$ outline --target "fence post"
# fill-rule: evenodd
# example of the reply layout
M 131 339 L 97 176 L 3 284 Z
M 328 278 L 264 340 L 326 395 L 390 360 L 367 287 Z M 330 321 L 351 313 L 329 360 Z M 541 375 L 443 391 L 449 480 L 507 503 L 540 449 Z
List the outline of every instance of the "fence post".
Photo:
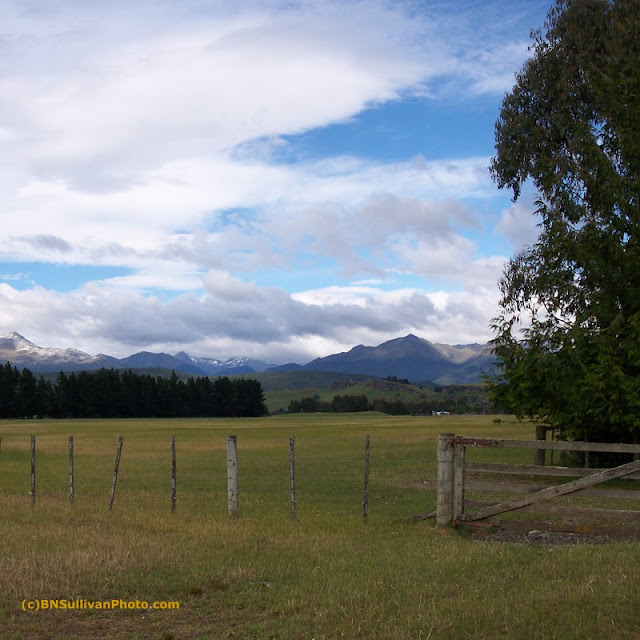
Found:
M 448 433 L 439 435 L 437 455 L 437 504 L 436 523 L 440 526 L 446 526 L 451 525 L 453 520 L 454 466 L 454 434 Z
M 74 462 L 73 458 L 74 452 L 74 437 L 69 435 L 69 443 L 68 447 L 69 457 L 69 494 L 70 504 L 73 505 L 74 499 Z
M 35 505 L 36 497 L 36 436 L 31 434 L 31 499 L 32 505 Z
M 546 451 L 543 449 L 536 449 L 534 455 L 534 464 L 540 466 L 545 466 L 545 457 Z M 545 425 L 541 425 L 537 424 L 535 428 L 536 434 L 536 440 L 546 441 L 546 435 L 547 429 Z
M 124 436 L 121 435 L 119 438 L 119 442 L 116 457 L 113 477 L 109 503 L 109 509 L 112 509 L 115 493 L 118 475 Z
M 464 493 L 465 471 L 465 463 L 466 449 L 465 445 L 459 444 L 454 444 L 454 470 L 453 493 L 453 516 L 454 520 L 458 519 L 464 512 Z
M 227 469 L 228 491 L 228 515 L 231 516 L 237 515 L 239 511 L 238 473 L 237 466 L 237 438 L 235 435 L 227 436 Z
M 365 443 L 365 450 L 364 473 L 364 483 L 363 506 L 363 518 L 366 520 L 368 516 L 369 482 L 369 470 L 370 448 L 370 436 L 366 434 Z
M 171 440 L 172 460 L 171 500 L 171 509 L 172 513 L 175 513 L 176 509 L 177 492 L 176 477 L 176 452 L 175 437 L 172 436 Z
M 295 483 L 295 436 L 290 436 L 289 442 L 290 458 L 290 492 L 291 514 L 291 518 L 294 519 L 296 518 L 296 506 Z

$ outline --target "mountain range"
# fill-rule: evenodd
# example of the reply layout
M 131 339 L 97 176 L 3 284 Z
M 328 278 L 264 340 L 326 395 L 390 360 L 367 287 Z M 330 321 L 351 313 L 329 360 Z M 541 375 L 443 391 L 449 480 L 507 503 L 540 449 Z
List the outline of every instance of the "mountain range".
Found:
M 174 355 L 142 351 L 121 359 L 102 354 L 93 356 L 75 349 L 46 348 L 37 346 L 18 333 L 14 332 L 0 336 L 0 362 L 9 362 L 15 366 L 28 368 L 35 373 L 48 373 L 62 371 L 94 370 L 102 367 L 120 369 L 163 369 L 179 371 L 197 376 L 247 374 L 258 372 L 328 371 L 345 374 L 363 374 L 375 377 L 395 377 L 416 382 L 430 381 L 442 384 L 461 384 L 480 381 L 483 372 L 492 370 L 494 360 L 486 345 L 475 344 L 463 345 L 436 344 L 412 334 L 391 340 L 374 347 L 359 345 L 349 351 L 318 358 L 304 365 L 293 363 L 278 366 L 264 361 L 247 358 L 232 358 L 224 360 L 205 357 L 194 357 L 182 351 Z

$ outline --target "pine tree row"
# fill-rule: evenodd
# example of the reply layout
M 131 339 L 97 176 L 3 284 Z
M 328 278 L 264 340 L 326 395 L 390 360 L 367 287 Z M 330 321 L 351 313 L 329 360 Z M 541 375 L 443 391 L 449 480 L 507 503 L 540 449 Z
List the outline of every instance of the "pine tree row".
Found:
M 183 381 L 173 372 L 170 378 L 104 368 L 89 372 L 58 373 L 54 383 L 42 376 L 38 378 L 28 369 L 21 370 L 7 362 L 0 370 L 0 418 L 48 417 L 65 418 L 202 417 L 254 417 L 266 414 L 262 385 L 257 380 L 201 377 Z

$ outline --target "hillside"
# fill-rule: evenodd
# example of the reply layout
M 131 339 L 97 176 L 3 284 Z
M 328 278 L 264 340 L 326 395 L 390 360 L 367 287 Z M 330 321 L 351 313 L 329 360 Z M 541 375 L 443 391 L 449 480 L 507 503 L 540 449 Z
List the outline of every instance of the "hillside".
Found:
M 366 396 L 370 403 L 380 400 L 389 403 L 403 403 L 409 410 L 418 412 L 445 411 L 453 413 L 484 413 L 489 411 L 490 405 L 485 386 L 480 384 L 442 386 L 432 384 L 424 386 L 405 384 L 389 380 L 359 376 L 342 377 L 334 372 L 312 372 L 316 375 L 306 377 L 299 381 L 301 386 L 286 387 L 286 379 L 274 380 L 265 388 L 265 382 L 269 379 L 268 374 L 256 374 L 251 378 L 262 379 L 265 390 L 265 401 L 270 413 L 278 413 L 287 410 L 292 401 L 299 401 L 305 398 L 314 398 L 323 403 L 330 403 L 335 396 Z
M 437 345 L 411 334 L 405 337 L 391 340 L 375 347 L 357 346 L 349 351 L 314 360 L 306 365 L 303 369 L 340 372 L 347 374 L 359 373 L 384 378 L 391 376 L 408 379 L 412 381 L 430 381 L 442 384 L 460 384 L 481 382 L 483 372 L 488 372 L 492 369 L 494 360 L 485 347 L 480 345 Z

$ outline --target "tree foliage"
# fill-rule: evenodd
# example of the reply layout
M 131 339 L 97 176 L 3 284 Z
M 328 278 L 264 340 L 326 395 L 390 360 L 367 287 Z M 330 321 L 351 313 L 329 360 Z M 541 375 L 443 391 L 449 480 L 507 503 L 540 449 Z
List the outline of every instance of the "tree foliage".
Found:
M 511 189 L 515 201 L 528 180 L 538 191 L 537 212 L 540 218 L 538 241 L 509 260 L 500 283 L 501 311 L 492 324 L 495 334 L 492 346 L 503 365 L 492 385 L 493 396 L 506 410 L 562 428 L 568 437 L 613 441 L 638 439 L 640 430 L 640 0 L 558 0 L 549 13 L 543 30 L 533 32 L 532 56 L 517 76 L 513 90 L 505 97 L 496 126 L 496 155 L 490 167 L 497 186 Z
M 58 374 L 54 384 L 42 376 L 37 380 L 29 369 L 20 370 L 8 363 L 0 368 L 0 418 L 22 418 L 36 415 L 60 418 L 169 417 L 257 417 L 266 414 L 262 384 L 256 380 L 221 377 L 213 380 L 206 377 L 190 378 L 185 383 L 174 373 L 168 378 L 102 368 L 94 372 L 84 371 Z

